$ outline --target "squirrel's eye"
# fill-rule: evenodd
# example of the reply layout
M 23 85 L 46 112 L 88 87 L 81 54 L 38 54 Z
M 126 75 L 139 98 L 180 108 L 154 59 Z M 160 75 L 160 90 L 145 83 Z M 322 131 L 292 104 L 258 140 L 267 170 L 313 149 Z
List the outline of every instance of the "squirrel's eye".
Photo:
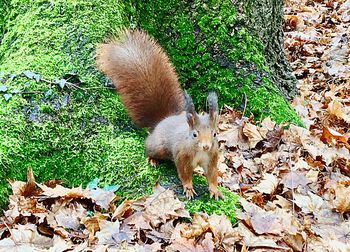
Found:
M 193 132 L 193 137 L 197 137 L 198 136 L 196 132 Z
M 213 134 L 213 137 L 216 137 L 217 135 L 217 133 L 215 131 Z

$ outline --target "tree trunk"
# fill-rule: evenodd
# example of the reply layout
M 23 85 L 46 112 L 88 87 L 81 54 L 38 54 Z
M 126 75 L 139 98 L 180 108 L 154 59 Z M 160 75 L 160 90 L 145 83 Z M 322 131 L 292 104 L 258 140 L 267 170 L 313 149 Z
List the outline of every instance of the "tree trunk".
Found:
M 255 21 L 248 24 L 258 36 L 265 46 L 265 52 L 264 52 L 266 59 L 268 59 L 267 63 L 272 72 L 270 77 L 275 86 L 280 90 L 282 95 L 291 100 L 296 94 L 296 79 L 292 73 L 290 65 L 285 55 L 283 45 L 284 39 L 282 27 L 283 23 L 283 1 L 279 0 L 254 0 L 252 11 L 252 18 L 250 19 Z

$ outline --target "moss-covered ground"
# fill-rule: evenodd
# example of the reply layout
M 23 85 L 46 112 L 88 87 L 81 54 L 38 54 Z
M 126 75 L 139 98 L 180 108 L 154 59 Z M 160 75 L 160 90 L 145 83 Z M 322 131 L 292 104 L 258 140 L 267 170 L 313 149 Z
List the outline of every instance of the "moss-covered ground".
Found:
M 2 91 L 0 101 L 0 180 L 0 200 L 2 204 L 6 198 L 6 179 L 25 179 L 27 167 L 32 167 L 38 180 L 61 179 L 71 185 L 85 184 L 97 176 L 105 182 L 121 185 L 120 191 L 124 190 L 126 195 L 132 197 L 151 190 L 151 186 L 157 177 L 158 170 L 150 169 L 145 161 L 143 147 L 144 131 L 135 129 L 130 122 L 116 94 L 105 85 L 106 80 L 94 67 L 94 53 L 95 45 L 114 29 L 126 24 L 123 5 L 118 1 L 113 0 L 107 1 L 19 1 L 11 1 L 10 11 L 5 21 L 5 34 L 0 45 L 0 66 Z M 79 88 L 66 85 L 62 88 L 55 83 L 56 79 L 75 83 Z M 142 188 L 140 183 L 148 186 Z
M 144 155 L 143 139 L 147 134 L 145 130 L 135 128 L 128 118 L 123 107 L 114 91 L 110 89 L 110 82 L 95 69 L 94 62 L 95 45 L 121 26 L 142 27 L 159 40 L 171 57 L 183 84 L 192 94 L 198 107 L 203 107 L 207 90 L 215 90 L 219 93 L 221 105 L 227 103 L 241 109 L 246 106 L 246 113 L 254 113 L 258 120 L 267 114 L 279 122 L 283 121 L 300 122 L 293 111 L 272 85 L 262 52 L 262 45 L 244 26 L 244 12 L 233 6 L 230 0 L 212 1 L 156 0 L 152 1 L 82 0 L 6 0 L 0 10 L 2 14 L 0 21 L 0 204 L 5 204 L 8 190 L 6 179 L 25 179 L 27 167 L 32 167 L 38 181 L 59 179 L 72 186 L 85 185 L 94 178 L 99 178 L 104 183 L 121 186 L 117 192 L 122 197 L 134 198 L 150 192 L 155 181 L 160 178 L 162 184 L 182 192 L 173 164 L 167 162 L 156 169 L 149 166 Z M 186 204 L 191 211 L 224 212 L 233 220 L 237 196 L 225 191 L 226 200 L 217 202 L 208 199 L 206 182 L 201 178 L 195 180 L 195 187 L 201 199 Z

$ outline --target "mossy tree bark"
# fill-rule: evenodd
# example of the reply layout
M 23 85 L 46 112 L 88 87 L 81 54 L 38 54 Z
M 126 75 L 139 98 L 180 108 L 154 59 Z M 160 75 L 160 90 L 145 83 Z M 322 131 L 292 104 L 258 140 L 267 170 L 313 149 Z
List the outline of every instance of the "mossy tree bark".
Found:
M 264 52 L 266 59 L 268 59 L 267 63 L 272 72 L 270 76 L 275 86 L 280 90 L 282 95 L 289 99 L 293 98 L 296 94 L 296 78 L 292 74 L 290 65 L 284 52 L 283 45 L 284 40 L 282 27 L 283 23 L 283 1 L 277 0 L 255 0 L 252 4 L 251 13 L 249 20 L 249 25 L 255 34 L 257 34 L 264 45 Z
M 105 183 L 121 185 L 119 193 L 132 197 L 151 191 L 152 185 L 159 175 L 159 170 L 150 169 L 145 160 L 143 149 L 144 132 L 133 128 L 115 92 L 104 85 L 106 80 L 95 68 L 94 57 L 96 43 L 100 42 L 112 31 L 128 24 L 125 7 L 121 0 L 81 0 L 67 1 L 55 0 L 51 1 L 37 0 L 6 0 L 7 6 L 1 6 L 8 11 L 2 20 L 1 28 L 3 33 L 0 46 L 0 205 L 6 200 L 8 190 L 7 179 L 25 180 L 26 170 L 31 166 L 38 181 L 46 181 L 50 179 L 61 179 L 70 186 L 84 184 L 95 178 L 100 178 Z M 64 80 L 75 83 L 75 86 L 64 85 Z

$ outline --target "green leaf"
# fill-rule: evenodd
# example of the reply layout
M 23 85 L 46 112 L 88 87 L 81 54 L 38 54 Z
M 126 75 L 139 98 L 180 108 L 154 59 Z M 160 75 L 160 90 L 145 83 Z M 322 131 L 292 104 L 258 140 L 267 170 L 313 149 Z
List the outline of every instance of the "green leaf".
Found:
M 87 211 L 86 216 L 89 217 L 93 217 L 94 216 L 94 212 L 92 211 Z
M 108 185 L 104 186 L 103 190 L 108 191 L 115 192 L 116 191 L 121 187 L 118 185 Z
M 44 96 L 47 97 L 51 96 L 53 94 L 53 90 L 52 89 L 48 89 L 50 90 L 45 91 Z
M 36 82 L 40 81 L 41 77 L 40 75 L 32 72 L 28 70 L 24 71 L 23 73 L 27 78 L 36 80 Z
M 39 74 L 35 74 L 37 75 L 34 75 L 34 80 L 35 78 L 36 82 L 39 82 L 41 80 L 41 76 Z
M 14 74 L 10 74 L 9 76 L 9 80 L 11 81 L 18 75 Z
M 4 92 L 7 91 L 7 86 L 3 85 L 1 85 L 0 88 L 0 92 Z
M 99 186 L 97 186 L 99 182 L 99 178 L 96 178 L 94 179 L 88 183 L 86 188 L 91 189 L 95 189 Z
M 12 94 L 5 94 L 3 95 L 6 101 L 8 101 L 12 96 Z
M 56 80 L 55 83 L 59 85 L 62 90 L 64 88 L 66 84 L 66 80 L 64 79 L 59 79 L 61 80 Z
M 13 94 L 15 94 L 20 92 L 20 90 L 16 89 L 15 89 L 10 92 Z
M 4 72 L 0 72 L 0 81 L 3 81 L 5 74 Z
M 28 70 L 24 71 L 23 73 L 27 78 L 32 79 L 33 79 L 33 78 L 35 74 L 32 72 Z

